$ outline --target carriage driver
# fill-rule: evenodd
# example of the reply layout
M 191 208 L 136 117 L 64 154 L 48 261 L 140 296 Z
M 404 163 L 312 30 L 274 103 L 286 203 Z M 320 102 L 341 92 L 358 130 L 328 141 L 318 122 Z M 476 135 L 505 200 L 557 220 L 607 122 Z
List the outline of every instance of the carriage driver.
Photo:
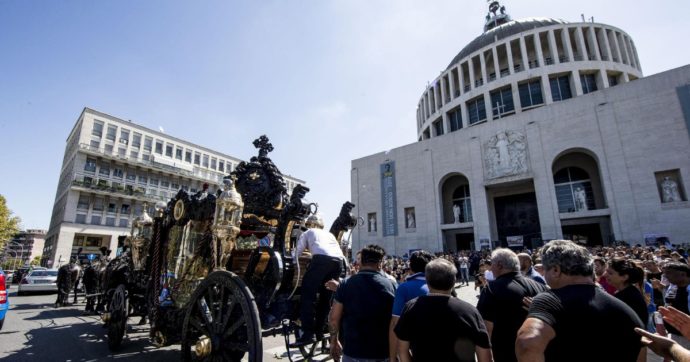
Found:
M 311 252 L 312 257 L 302 281 L 301 290 L 300 319 L 303 333 L 294 345 L 302 345 L 314 342 L 314 337 L 321 339 L 323 335 L 323 330 L 330 306 L 332 292 L 326 289 L 325 283 L 332 279 L 338 279 L 346 266 L 346 261 L 338 242 L 330 232 L 323 230 L 324 224 L 320 215 L 314 214 L 308 217 L 305 223 L 308 230 L 301 235 L 297 242 L 293 258 L 297 262 L 299 257 L 306 248 Z M 319 296 L 317 302 L 317 293 Z

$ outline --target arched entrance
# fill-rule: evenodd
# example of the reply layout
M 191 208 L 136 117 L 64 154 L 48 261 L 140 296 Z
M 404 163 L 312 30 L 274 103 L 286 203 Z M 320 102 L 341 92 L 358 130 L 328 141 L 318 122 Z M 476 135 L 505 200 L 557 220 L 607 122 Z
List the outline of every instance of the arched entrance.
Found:
M 444 240 L 444 250 L 451 252 L 462 250 L 474 250 L 474 233 L 473 229 L 472 204 L 469 182 L 466 176 L 458 173 L 446 176 L 441 183 L 441 200 L 442 228 Z
M 607 209 L 606 201 L 600 175 L 598 162 L 593 153 L 587 150 L 580 150 L 576 149 L 565 152 L 555 158 L 552 168 L 554 185 L 554 191 L 557 202 L 563 237 L 588 246 L 608 244 L 611 233 L 610 216 L 601 211 Z

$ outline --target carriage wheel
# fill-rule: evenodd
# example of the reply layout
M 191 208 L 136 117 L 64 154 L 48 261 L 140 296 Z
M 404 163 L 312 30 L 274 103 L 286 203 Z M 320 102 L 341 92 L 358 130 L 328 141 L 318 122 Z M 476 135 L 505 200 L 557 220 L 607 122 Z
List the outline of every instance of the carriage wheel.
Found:
M 182 337 L 182 361 L 240 361 L 245 353 L 249 353 L 249 362 L 262 362 L 262 340 L 259 314 L 254 298 L 246 284 L 236 274 L 226 271 L 215 271 L 203 280 L 194 292 L 188 304 L 183 324 Z
M 108 330 L 107 334 L 108 336 L 108 345 L 111 350 L 115 350 L 120 346 L 126 330 L 128 315 L 127 310 L 128 310 L 125 284 L 120 284 L 115 289 L 110 299 L 109 310 L 110 316 L 107 324 Z

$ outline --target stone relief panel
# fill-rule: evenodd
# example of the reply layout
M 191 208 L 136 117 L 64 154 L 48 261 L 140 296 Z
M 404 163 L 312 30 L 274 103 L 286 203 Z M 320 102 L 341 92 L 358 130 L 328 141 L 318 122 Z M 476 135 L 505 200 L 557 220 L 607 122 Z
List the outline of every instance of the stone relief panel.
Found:
M 491 179 L 522 174 L 528 172 L 528 158 L 527 145 L 525 135 L 519 132 L 510 130 L 499 132 L 484 143 L 484 161 L 485 175 L 487 179 Z

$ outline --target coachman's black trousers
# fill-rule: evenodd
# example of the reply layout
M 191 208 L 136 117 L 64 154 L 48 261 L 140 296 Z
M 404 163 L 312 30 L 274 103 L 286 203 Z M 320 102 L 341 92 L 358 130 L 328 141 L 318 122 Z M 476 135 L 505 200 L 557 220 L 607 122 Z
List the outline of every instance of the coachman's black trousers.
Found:
M 316 333 L 321 334 L 330 308 L 330 301 L 332 296 L 332 292 L 326 289 L 324 285 L 328 280 L 339 278 L 344 269 L 344 260 L 339 257 L 333 257 L 322 255 L 313 255 L 303 279 L 301 287 L 300 318 L 302 329 L 307 336 L 312 336 Z

